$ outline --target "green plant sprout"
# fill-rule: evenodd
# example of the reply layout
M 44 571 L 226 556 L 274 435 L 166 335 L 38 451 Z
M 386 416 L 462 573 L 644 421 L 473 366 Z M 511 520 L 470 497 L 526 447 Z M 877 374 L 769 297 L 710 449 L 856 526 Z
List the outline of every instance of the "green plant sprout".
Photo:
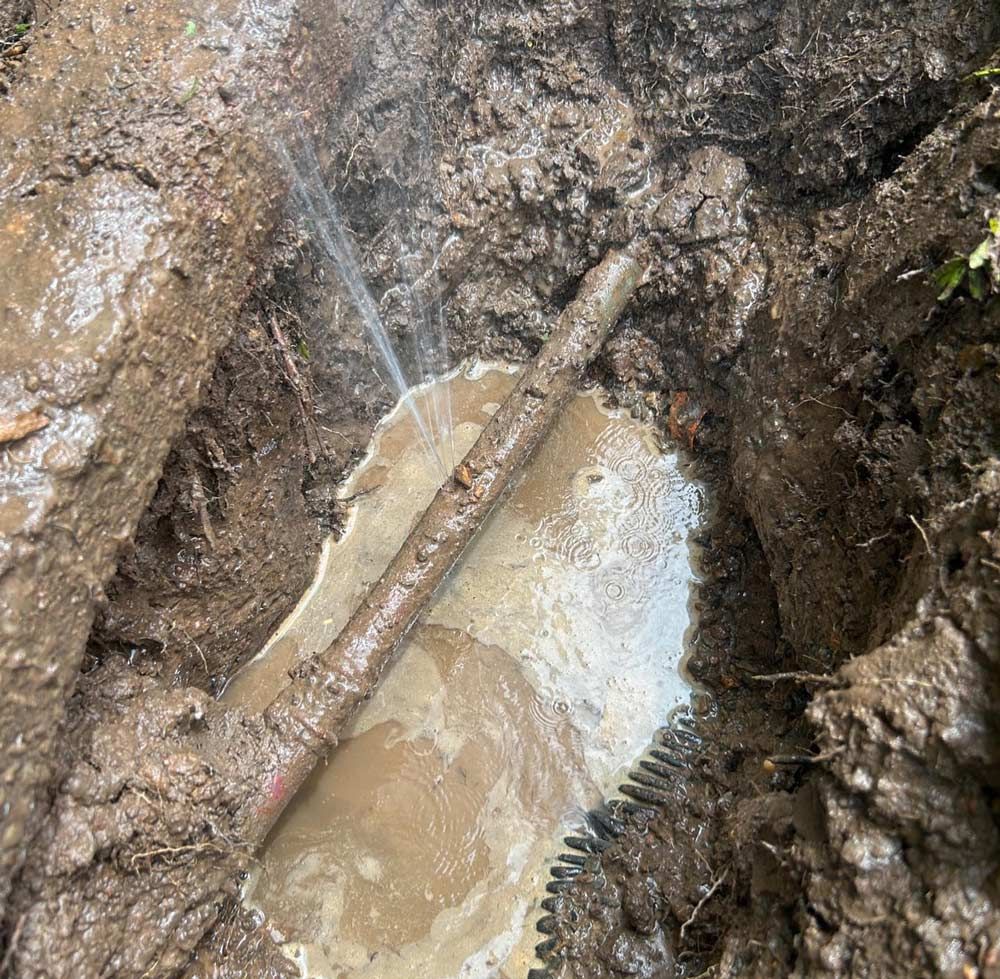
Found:
M 188 20 L 185 25 L 184 31 L 185 37 L 193 37 L 197 32 L 197 26 L 194 20 Z
M 1000 290 L 1000 267 L 994 259 L 1000 240 L 1000 218 L 991 218 L 988 222 L 989 234 L 969 255 L 957 255 L 938 268 L 934 273 L 934 279 L 941 291 L 937 298 L 939 302 L 947 302 L 962 285 L 966 284 L 969 294 L 974 300 L 982 301 L 992 292 Z
M 1000 75 L 1000 67 L 994 67 L 988 66 L 973 72 L 962 78 L 962 82 L 967 82 L 990 77 Z
M 196 78 L 191 83 L 189 87 L 183 95 L 178 100 L 178 104 L 182 106 L 186 105 L 200 90 L 200 79 Z

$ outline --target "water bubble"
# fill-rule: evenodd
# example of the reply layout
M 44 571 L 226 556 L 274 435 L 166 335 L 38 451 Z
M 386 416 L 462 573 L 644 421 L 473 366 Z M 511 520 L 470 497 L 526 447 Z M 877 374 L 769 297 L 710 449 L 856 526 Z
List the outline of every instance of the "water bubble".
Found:
M 647 468 L 641 460 L 635 458 L 623 457 L 613 461 L 611 465 L 612 471 L 625 482 L 631 485 L 641 483 L 647 474 Z
M 543 729 L 553 730 L 559 727 L 571 712 L 571 705 L 565 700 L 541 690 L 536 697 L 532 697 L 528 705 L 531 718 Z
M 574 535 L 566 539 L 560 549 L 562 555 L 571 566 L 581 571 L 594 570 L 600 566 L 601 560 L 594 546 L 593 541 L 583 537 Z
M 640 564 L 648 564 L 655 560 L 660 552 L 660 546 L 656 538 L 652 534 L 637 529 L 626 532 L 623 536 L 621 543 L 623 552 L 630 558 Z

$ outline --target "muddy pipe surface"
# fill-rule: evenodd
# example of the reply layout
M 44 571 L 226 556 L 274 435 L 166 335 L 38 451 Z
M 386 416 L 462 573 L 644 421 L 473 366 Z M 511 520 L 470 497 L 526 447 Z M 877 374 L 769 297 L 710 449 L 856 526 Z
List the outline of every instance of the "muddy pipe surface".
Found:
M 562 312 L 545 346 L 464 459 L 438 493 L 379 581 L 375 584 L 334 642 L 323 652 L 308 659 L 295 670 L 291 681 L 266 710 L 266 720 L 274 735 L 269 769 L 261 778 L 262 793 L 252 799 L 244 815 L 244 838 L 260 842 L 317 763 L 337 742 L 337 735 L 371 692 L 398 645 L 495 506 L 512 477 L 527 460 L 574 393 L 583 369 L 601 346 L 641 280 L 643 269 L 633 250 L 612 251 L 583 280 L 576 299 Z

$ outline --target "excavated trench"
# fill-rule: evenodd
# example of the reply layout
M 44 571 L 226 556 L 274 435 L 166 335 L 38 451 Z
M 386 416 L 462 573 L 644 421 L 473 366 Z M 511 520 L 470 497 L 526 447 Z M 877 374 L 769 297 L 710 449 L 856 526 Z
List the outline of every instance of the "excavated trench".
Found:
M 308 945 L 322 975 L 451 975 L 552 977 L 1000 977 L 1000 683 L 1000 245 L 988 222 L 1000 214 L 1000 97 L 994 72 L 1000 13 L 990 0 L 832 0 L 661 4 L 644 0 L 268 6 L 229 0 L 195 12 L 163 2 L 111 8 L 66 1 L 45 11 L 0 1 L 0 329 L 0 750 L 0 970 L 15 976 L 294 976 L 281 942 Z M 646 632 L 686 629 L 687 584 L 667 567 L 641 610 L 582 603 L 629 660 L 609 677 L 586 663 L 546 673 L 546 648 L 574 635 L 546 636 L 496 614 L 502 600 L 546 595 L 532 562 L 572 496 L 607 489 L 606 553 L 669 551 L 673 529 L 627 525 L 640 512 L 591 461 L 539 458 L 476 546 L 471 579 L 453 578 L 343 745 L 257 856 L 234 833 L 267 729 L 233 707 L 269 637 L 284 629 L 271 652 L 293 659 L 358 596 L 405 514 L 362 481 L 383 464 L 395 498 L 419 493 L 419 465 L 365 454 L 394 401 L 346 290 L 273 157 L 294 113 L 316 142 L 322 191 L 331 194 L 392 341 L 405 350 L 413 335 L 413 298 L 447 322 L 449 368 L 470 357 L 524 364 L 601 255 L 642 235 L 649 244 L 649 273 L 543 453 L 582 452 L 602 424 L 663 445 L 643 484 L 680 450 L 713 506 L 691 539 L 699 558 L 684 671 L 699 692 L 667 728 L 679 643 L 663 654 Z M 285 623 L 323 564 L 319 623 Z M 414 796 L 396 773 L 417 759 L 429 781 Z M 505 851 L 527 874 L 516 886 L 496 870 Z M 675 503 L 693 486 L 671 469 L 663 481 Z M 603 715 L 619 717 L 630 733 L 601 742 Z M 383 505 L 392 514 L 363 525 L 360 510 Z M 611 690 L 622 699 L 608 712 L 592 701 Z M 455 805 L 433 808 L 435 782 Z

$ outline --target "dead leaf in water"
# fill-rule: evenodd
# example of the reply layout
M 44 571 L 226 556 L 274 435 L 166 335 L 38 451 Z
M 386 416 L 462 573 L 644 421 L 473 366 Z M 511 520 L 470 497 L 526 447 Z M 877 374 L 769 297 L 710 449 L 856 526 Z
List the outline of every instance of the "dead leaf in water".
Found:
M 672 437 L 677 441 L 686 441 L 688 449 L 694 449 L 697 432 L 707 411 L 691 400 L 687 391 L 678 391 L 673 399 L 670 407 L 668 419 L 668 428 Z
M 19 440 L 46 427 L 51 421 L 37 409 L 21 413 L 11 418 L 0 420 L 0 445 Z

